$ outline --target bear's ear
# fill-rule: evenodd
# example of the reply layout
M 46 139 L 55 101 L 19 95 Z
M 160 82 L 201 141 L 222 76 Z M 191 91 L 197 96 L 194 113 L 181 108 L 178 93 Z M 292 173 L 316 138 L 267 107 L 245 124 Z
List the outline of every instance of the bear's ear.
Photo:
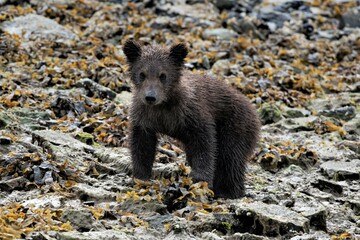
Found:
M 135 41 L 131 40 L 127 40 L 124 46 L 123 47 L 123 51 L 127 58 L 128 63 L 131 64 L 135 62 L 141 55 L 141 51 L 142 52 L 140 44 Z
M 170 57 L 177 65 L 182 66 L 184 62 L 184 58 L 187 56 L 188 52 L 188 50 L 185 44 L 181 43 L 179 44 L 173 45 L 170 49 Z

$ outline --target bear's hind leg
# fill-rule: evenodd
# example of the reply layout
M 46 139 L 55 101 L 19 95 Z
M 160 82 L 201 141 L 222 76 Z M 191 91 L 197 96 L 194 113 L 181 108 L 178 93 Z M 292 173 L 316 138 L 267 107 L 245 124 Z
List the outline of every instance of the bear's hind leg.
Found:
M 234 128 L 226 127 L 224 126 L 217 129 L 217 146 L 216 167 L 213 188 L 215 193 L 215 197 L 232 198 L 239 198 L 245 195 L 245 187 L 244 185 L 247 161 L 250 157 L 256 145 L 257 137 L 255 132 L 248 132 L 252 129 L 248 129 L 242 134 Z

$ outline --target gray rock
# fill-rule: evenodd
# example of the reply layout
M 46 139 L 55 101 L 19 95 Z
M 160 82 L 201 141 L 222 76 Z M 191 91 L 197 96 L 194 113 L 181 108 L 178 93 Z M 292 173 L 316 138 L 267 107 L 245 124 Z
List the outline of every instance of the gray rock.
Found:
M 5 112 L 0 112 L 0 129 L 4 129 L 6 126 L 10 124 L 12 120 L 11 119 Z
M 99 231 L 83 232 L 84 233 L 78 232 L 58 232 L 57 235 L 57 239 L 66 240 L 113 240 L 117 239 L 126 240 L 136 240 L 137 238 L 132 236 L 128 236 L 125 232 L 112 230 L 107 230 L 103 231 Z
M 264 7 L 258 12 L 257 17 L 259 19 L 261 19 L 266 22 L 272 22 L 276 24 L 277 28 L 282 28 L 284 24 L 284 22 L 290 21 L 292 19 L 289 13 L 287 13 L 276 11 L 271 7 Z
M 236 0 L 214 0 L 214 3 L 217 8 L 224 9 L 228 9 L 233 7 L 237 4 Z
M 130 174 L 132 170 L 131 159 L 129 150 L 126 148 L 117 147 L 119 148 L 100 148 L 95 150 L 94 154 L 99 160 L 99 161 L 104 163 L 108 166 L 116 170 L 116 173 L 121 173 Z
M 273 123 L 280 121 L 282 118 L 282 114 L 278 107 L 276 105 L 272 104 L 264 103 L 258 111 L 261 119 L 262 124 L 266 124 Z
M 299 213 L 310 220 L 310 227 L 311 227 L 317 230 L 321 230 L 326 231 L 326 224 L 327 212 L 325 207 L 320 203 L 311 198 L 310 200 L 309 197 L 306 199 L 301 198 L 296 200 L 294 205 L 291 209 Z
M 42 130 L 32 132 L 33 142 L 37 142 L 41 146 L 42 146 L 49 151 L 55 161 L 59 163 L 63 163 L 67 161 L 73 166 L 79 169 L 86 170 L 88 163 L 87 163 L 89 159 L 93 159 L 93 155 L 91 153 L 95 152 L 94 148 L 74 138 L 69 134 L 51 130 Z
M 317 232 L 306 234 L 304 234 L 300 236 L 296 236 L 291 238 L 290 240 L 327 240 L 331 239 L 330 235 L 321 231 L 317 231 Z
M 45 111 L 38 111 L 33 109 L 23 108 L 13 108 L 3 112 L 0 112 L 0 129 L 11 126 L 14 127 L 19 127 L 26 130 L 38 130 L 43 129 L 46 127 L 42 123 L 50 119 L 50 113 Z
M 236 32 L 230 29 L 222 28 L 216 28 L 214 29 L 207 29 L 203 32 L 202 37 L 205 39 L 213 38 L 214 37 L 221 40 L 230 40 L 233 38 L 237 37 L 238 35 Z
M 91 186 L 86 184 L 80 183 L 79 183 L 74 186 L 71 189 L 78 195 L 80 199 L 86 199 L 87 201 L 91 200 L 102 201 L 114 201 L 116 198 L 116 193 L 105 190 L 103 188 L 99 188 Z
M 285 207 L 273 204 L 267 204 L 260 202 L 253 202 L 251 203 L 245 203 L 233 204 L 229 207 L 235 214 L 238 217 L 245 223 L 242 224 L 249 224 L 248 228 L 246 232 L 253 233 L 258 235 L 275 236 L 279 236 L 284 234 L 282 233 L 299 232 L 309 232 L 309 220 L 301 215 Z
M 212 232 L 203 232 L 201 235 L 201 239 L 208 240 L 223 240 L 224 238 L 217 235 L 216 233 Z
M 352 8 L 343 14 L 340 19 L 339 26 L 341 28 L 347 27 L 352 28 L 359 28 L 360 26 L 360 7 L 355 7 L 353 8 Z
M 112 100 L 116 97 L 116 93 L 110 89 L 97 83 L 92 80 L 88 78 L 85 78 L 78 81 L 76 86 L 78 87 L 82 87 L 84 88 L 91 93 L 91 95 L 97 94 L 96 95 L 100 98 L 107 98 L 111 100 Z
M 307 117 L 311 115 L 311 112 L 305 109 L 300 108 L 296 108 L 282 107 L 284 114 L 283 112 L 284 117 L 289 118 L 294 118 Z
M 303 117 L 293 118 L 283 119 L 274 124 L 275 126 L 279 127 L 279 129 L 287 130 L 290 132 L 309 131 L 310 131 L 314 130 L 313 123 L 313 122 L 317 120 L 317 117 L 315 116 L 312 116 L 308 117 Z
M 149 202 L 145 201 L 137 202 L 137 203 L 132 200 L 130 200 L 121 203 L 118 208 L 123 211 L 126 212 L 130 212 L 136 214 L 142 218 L 144 217 L 146 218 L 150 216 L 159 215 L 156 213 L 160 213 L 162 214 L 167 213 L 167 207 L 166 205 L 161 203 L 156 200 L 149 201 Z M 161 216 L 157 216 L 158 218 Z
M 318 53 L 311 53 L 313 54 L 309 54 L 307 58 L 307 61 L 312 64 L 316 66 L 318 66 L 320 63 L 321 59 L 321 55 Z
M 245 34 L 264 40 L 266 39 L 264 35 L 259 31 L 251 19 L 246 17 L 240 20 L 234 17 L 234 18 L 229 19 L 227 22 L 229 27 L 230 27 L 238 33 L 241 34 Z
M 360 161 L 359 159 L 355 159 L 347 162 L 345 161 L 327 161 L 320 165 L 321 170 L 328 176 L 336 180 L 351 179 L 359 179 L 360 177 Z
M 29 15 L 21 16 L 17 17 L 10 21 L 7 21 L 0 24 L 0 29 L 7 32 L 23 36 L 26 39 L 31 39 L 38 38 L 48 39 L 58 40 L 56 39 L 65 40 L 75 40 L 79 37 L 66 28 L 62 26 L 53 20 L 40 15 L 32 14 L 27 14 Z
M 164 231 L 164 224 L 168 223 L 169 222 L 173 219 L 173 216 L 170 214 L 165 214 L 163 215 L 157 214 L 152 216 L 144 218 L 144 220 L 148 222 L 151 227 L 155 229 L 160 231 Z
M 55 237 L 56 233 L 55 231 L 47 231 L 49 232 L 44 233 L 46 232 L 32 232 L 28 234 L 27 233 L 26 239 L 32 239 L 36 240 L 34 239 L 51 240 L 56 240 L 56 235 Z
M 343 125 L 344 130 L 350 134 L 356 135 L 360 136 L 360 113 L 357 113 L 355 117 L 349 121 L 347 122 Z
M 124 11 L 123 12 L 124 6 L 119 4 L 114 4 L 111 8 L 105 9 L 98 9 L 85 24 L 86 28 L 83 33 L 85 37 L 91 36 L 95 36 L 102 39 L 116 38 L 114 39 L 120 38 L 123 34 L 123 28 L 122 24 L 119 24 L 119 19 L 120 21 L 123 19 Z M 70 4 L 65 4 L 68 5 Z
M 311 185 L 316 188 L 320 190 L 325 192 L 330 193 L 334 196 L 338 197 L 343 195 L 344 193 L 344 189 L 346 189 L 348 187 L 346 182 L 344 181 L 334 181 L 326 179 L 322 177 L 317 177 L 316 181 L 312 182 Z
M 304 139 L 304 143 L 306 143 L 308 149 L 314 150 L 318 157 L 318 158 L 324 161 L 334 160 L 338 160 L 355 159 L 357 158 L 357 154 L 343 147 L 338 147 L 338 143 L 342 140 L 336 139 L 336 141 L 329 139 L 327 140 L 323 138 L 333 136 L 335 136 L 330 138 L 337 138 L 337 135 L 331 135 L 332 133 L 321 135 L 315 135 L 311 133 L 313 132 L 309 132 L 309 133 L 305 135 L 306 139 Z
M 74 138 L 69 134 L 64 133 L 62 132 L 50 130 L 42 130 L 38 131 L 34 131 L 32 135 L 33 137 L 33 141 L 38 141 L 39 143 L 48 142 L 55 145 L 72 148 L 74 149 L 78 149 L 83 151 L 94 152 L 94 148 Z
M 358 154 L 359 154 L 359 158 L 360 156 L 360 143 L 359 141 L 355 141 L 343 140 L 343 141 L 339 143 L 340 148 L 341 147 L 345 147 L 348 148 L 354 152 Z
M 117 94 L 116 98 L 114 100 L 115 103 L 120 104 L 124 106 L 129 106 L 131 104 L 133 95 L 131 92 L 123 91 L 121 93 Z
M 28 182 L 29 184 L 29 180 L 22 176 L 14 178 L 7 180 L 1 180 L 0 183 L 0 189 L 3 191 L 23 190 L 25 187 Z
M 208 57 L 206 56 L 205 55 L 202 59 L 202 66 L 206 69 L 210 69 L 211 68 L 210 63 L 210 61 Z
M 319 114 L 322 115 L 329 117 L 332 117 L 348 121 L 349 120 L 355 117 L 356 114 L 355 107 L 351 106 L 345 106 L 347 107 L 342 107 L 330 110 L 323 110 L 319 111 Z
M 235 234 L 231 236 L 227 236 L 223 239 L 230 240 L 268 240 L 269 238 L 261 236 L 248 233 L 235 233 Z
M 170 17 L 166 16 L 159 16 L 155 18 L 155 19 L 151 21 L 150 27 L 154 29 L 163 29 L 170 28 L 170 24 L 172 20 Z
M 83 209 L 64 209 L 61 218 L 62 223 L 63 222 L 70 222 L 72 226 L 76 229 L 81 229 L 82 231 L 86 230 L 88 231 L 93 228 L 93 226 L 95 223 L 95 219 L 90 210 L 85 208 L 81 208 Z
M 360 101 L 360 93 L 341 93 L 339 94 L 326 94 L 324 98 L 320 98 L 314 99 L 309 101 L 306 107 L 308 110 L 318 112 L 326 110 L 330 110 L 340 108 L 344 106 L 351 106 L 356 102 Z
M 166 16 L 167 15 L 178 15 L 190 17 L 196 19 L 216 19 L 218 15 L 218 11 L 214 5 L 209 3 L 196 3 L 192 5 L 185 4 L 185 1 L 178 1 L 177 3 L 173 4 L 159 4 L 156 9 L 160 12 L 164 12 Z
M 212 65 L 211 72 L 216 75 L 221 74 L 224 76 L 226 76 L 230 71 L 230 61 L 226 59 L 222 59 L 217 61 Z
M 28 199 L 23 202 L 22 201 L 22 205 L 26 207 L 41 208 L 51 208 L 58 209 L 63 206 L 62 202 L 63 202 L 67 199 L 63 196 L 52 196 L 44 195 L 41 197 L 36 196 L 36 198 L 30 199 Z

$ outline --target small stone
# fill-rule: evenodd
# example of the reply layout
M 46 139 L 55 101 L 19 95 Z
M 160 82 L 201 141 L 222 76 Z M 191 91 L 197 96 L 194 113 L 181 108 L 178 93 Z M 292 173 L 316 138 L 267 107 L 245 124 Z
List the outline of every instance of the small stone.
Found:
M 230 205 L 230 210 L 234 212 L 237 217 L 242 219 L 243 224 L 250 223 L 245 232 L 247 232 L 259 235 L 274 236 L 281 236 L 283 232 L 309 232 L 309 220 L 296 212 L 292 211 L 285 207 L 273 204 L 267 204 L 260 202 L 253 202 L 251 203 L 238 203 Z
M 319 114 L 322 115 L 329 117 L 332 117 L 340 119 L 347 121 L 350 120 L 355 117 L 356 113 L 355 107 L 351 106 L 345 106 L 347 107 L 342 107 L 330 110 L 325 110 L 319 111 Z
M 75 240 L 73 239 L 80 240 L 106 240 L 113 239 L 130 240 L 134 240 L 135 238 L 136 237 L 131 237 L 126 234 L 122 229 L 122 231 L 108 230 L 104 230 L 106 231 L 101 231 L 81 232 L 74 232 L 76 231 L 68 232 L 57 232 L 57 234 L 56 239 L 69 240 Z
M 343 161 L 327 161 L 320 165 L 321 170 L 327 175 L 331 178 L 336 179 L 334 180 L 355 179 L 359 179 L 360 177 L 360 161 L 359 159 L 355 159 L 347 162 Z
M 213 4 L 207 3 L 196 3 L 191 5 L 182 3 L 177 4 L 177 2 L 176 2 L 172 4 L 158 4 L 156 8 L 156 11 L 160 13 L 164 13 L 164 15 L 171 15 L 169 16 L 176 15 L 185 16 L 196 19 L 211 19 L 211 18 L 215 19 L 218 15 L 218 10 Z M 184 1 L 179 1 L 182 2 L 186 2 Z
M 277 122 L 275 125 L 281 129 L 287 130 L 291 132 L 307 131 L 311 131 L 314 130 L 313 122 L 317 120 L 317 117 L 315 116 L 308 116 L 310 117 L 305 117 L 291 118 L 283 119 Z
M 25 200 L 26 201 L 22 202 L 22 205 L 26 207 L 41 208 L 51 208 L 58 209 L 63 206 L 63 204 L 66 200 L 66 198 L 62 196 L 42 195 L 41 197 L 37 197 L 33 199 Z
M 244 66 L 243 68 L 242 66 L 242 71 L 246 76 L 255 71 L 255 68 L 251 66 Z
M 343 140 L 340 144 L 339 142 L 339 146 L 344 146 L 348 148 L 358 154 L 360 154 L 360 143 L 359 141 L 355 141 Z
M 101 188 L 94 187 L 83 183 L 79 183 L 72 187 L 72 191 L 73 191 L 78 195 L 80 199 L 87 201 L 91 201 L 93 200 L 97 201 L 106 200 L 108 201 L 117 199 L 116 198 L 116 193 L 105 190 Z
M 125 106 L 129 106 L 131 104 L 133 96 L 133 93 L 126 91 L 122 91 L 121 93 L 117 94 L 116 98 L 114 100 L 115 103 L 120 104 Z
M 168 213 L 166 214 L 160 215 L 158 214 L 144 218 L 145 221 L 148 222 L 151 227 L 157 230 L 162 230 L 164 229 L 164 225 L 173 219 L 173 215 Z M 166 205 L 165 208 L 166 210 Z
M 292 19 L 289 13 L 287 13 L 276 11 L 272 8 L 262 8 L 260 12 L 258 13 L 257 18 L 260 19 L 261 19 L 266 22 L 272 22 L 276 24 L 277 28 L 282 28 L 284 24 L 284 22 L 290 21 Z
M 301 236 L 296 236 L 289 239 L 291 240 L 326 240 L 331 239 L 330 235 L 328 234 L 323 231 L 316 231 L 315 233 L 301 234 Z
M 281 120 L 282 118 L 282 114 L 280 110 L 274 104 L 264 103 L 258 111 L 261 119 L 262 124 L 268 124 L 277 122 Z
M 319 203 L 314 200 L 306 199 L 300 199 L 296 200 L 294 205 L 291 209 L 299 213 L 310 220 L 310 227 L 312 227 L 317 230 L 321 230 L 326 231 L 326 225 L 327 215 L 326 208 Z
M 116 170 L 116 173 L 121 173 L 130 174 L 132 171 L 131 159 L 129 149 L 125 148 L 117 147 L 119 148 L 100 148 L 95 150 L 94 154 L 99 160 L 101 162 Z
M 29 180 L 22 176 L 7 180 L 1 180 L 0 183 L 0 189 L 3 191 L 10 191 L 8 192 L 15 190 L 24 190 L 24 189 L 26 185 L 29 181 Z
M 354 28 L 359 28 L 360 26 L 360 7 L 353 7 L 355 8 L 350 8 L 350 10 L 346 12 L 341 16 L 339 24 L 339 28 L 341 29 L 345 27 Z
M 94 136 L 92 134 L 85 132 L 81 132 L 76 135 L 76 139 L 77 139 L 84 143 L 88 145 L 94 145 L 95 143 Z
M 229 9 L 233 7 L 237 4 L 236 0 L 214 0 L 214 3 L 217 8 L 222 9 Z
M 74 166 L 80 169 L 84 166 L 86 168 L 88 164 L 88 160 L 93 158 L 91 153 L 95 152 L 94 148 L 74 138 L 69 134 L 63 133 L 58 131 L 48 130 L 41 130 L 39 131 L 35 131 L 32 133 L 33 141 L 38 143 L 38 145 L 42 146 L 48 150 L 51 154 L 54 160 L 59 163 L 63 163 L 67 161 Z
M 284 112 L 284 117 L 289 118 L 294 118 L 307 117 L 311 115 L 311 112 L 305 109 L 299 108 L 291 108 L 285 107 Z
M 222 28 L 217 28 L 213 29 L 206 29 L 203 33 L 203 35 L 202 35 L 204 39 L 208 39 L 214 37 L 221 40 L 230 40 L 233 38 L 237 37 L 238 34 L 234 31 L 230 29 Z
M 170 27 L 170 25 L 171 19 L 167 16 L 159 16 L 155 18 L 151 24 L 150 27 L 154 29 L 165 29 Z
M 227 240 L 267 240 L 270 238 L 266 237 L 265 237 L 253 234 L 247 233 L 240 233 L 238 232 L 233 235 L 225 238 Z
M 311 53 L 313 54 L 309 54 L 307 58 L 307 61 L 312 64 L 316 66 L 318 66 L 320 64 L 321 56 L 319 53 Z
M 89 93 L 91 96 L 95 94 L 100 98 L 107 98 L 111 100 L 112 100 L 116 97 L 116 93 L 110 89 L 97 83 L 92 80 L 88 78 L 83 78 L 85 79 L 82 79 L 77 82 L 77 87 L 82 87 L 86 89 Z
M 256 37 L 256 38 L 265 39 L 264 35 L 259 31 L 251 19 L 246 17 L 242 19 L 238 20 L 239 19 L 235 17 L 228 20 L 228 26 L 230 27 L 238 33 L 241 34 L 245 34 Z
M 95 219 L 89 209 L 84 208 L 82 209 L 67 209 L 63 210 L 62 216 L 61 219 L 62 222 L 70 222 L 72 226 L 76 229 L 81 229 L 82 231 L 87 230 L 88 232 L 91 228 L 92 229 L 94 222 L 95 224 Z
M 135 204 L 133 200 L 129 200 L 121 203 L 122 204 L 118 206 L 118 209 L 124 211 L 133 213 L 138 215 L 142 217 L 143 216 L 147 216 L 151 214 L 158 213 L 162 214 L 167 213 L 166 206 L 166 205 L 155 200 L 153 201 L 143 201 Z
M 211 68 L 209 58 L 206 56 L 204 56 L 202 60 L 202 64 L 205 69 L 210 69 Z
M 29 15 L 20 16 L 13 19 L 14 20 L 4 22 L 0 24 L 0 29 L 11 34 L 16 34 L 22 36 L 26 39 L 29 39 L 38 37 L 46 39 L 54 39 L 73 40 L 78 39 L 78 36 L 66 28 L 56 22 L 55 21 L 40 15 L 32 14 L 27 14 Z
M 43 179 L 44 179 L 44 183 L 47 185 L 49 185 L 53 183 L 54 181 L 53 177 L 52 176 L 52 171 L 47 171 L 44 176 Z
M 322 191 L 333 194 L 333 195 L 338 197 L 343 195 L 344 189 L 346 186 L 347 188 L 346 183 L 344 185 L 344 181 L 342 182 L 338 182 L 322 178 L 318 178 L 316 181 L 311 184 L 314 187 Z
M 343 126 L 344 130 L 350 134 L 355 135 L 356 135 L 360 136 L 360 113 L 358 113 L 354 118 L 349 121 L 346 122 Z
M 211 73 L 212 71 L 215 75 L 222 74 L 224 76 L 228 75 L 230 71 L 230 64 L 229 60 L 223 59 L 216 61 L 213 65 L 211 69 Z

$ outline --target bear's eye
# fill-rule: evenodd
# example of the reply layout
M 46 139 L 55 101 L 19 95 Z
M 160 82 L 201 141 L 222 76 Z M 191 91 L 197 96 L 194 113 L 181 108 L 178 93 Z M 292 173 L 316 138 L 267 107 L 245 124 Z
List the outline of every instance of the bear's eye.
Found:
M 163 73 L 161 73 L 159 77 L 159 78 L 161 82 L 165 82 L 166 80 L 166 75 Z
M 141 72 L 139 75 L 139 81 L 142 82 L 144 81 L 146 77 L 145 73 Z

